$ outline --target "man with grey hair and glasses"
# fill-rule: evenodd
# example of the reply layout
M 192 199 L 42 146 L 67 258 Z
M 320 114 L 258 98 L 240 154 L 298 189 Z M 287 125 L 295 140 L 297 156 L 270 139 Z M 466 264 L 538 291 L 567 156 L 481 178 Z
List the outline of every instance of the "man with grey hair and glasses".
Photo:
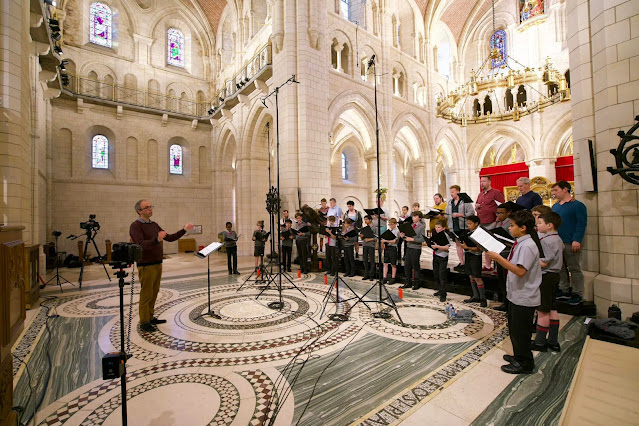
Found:
M 154 307 L 159 291 L 162 272 L 163 252 L 163 241 L 175 241 L 185 235 L 187 231 L 193 229 L 193 223 L 188 223 L 180 230 L 173 234 L 167 234 L 157 223 L 152 221 L 153 206 L 149 200 L 141 199 L 135 205 L 135 210 L 139 217 L 130 225 L 130 235 L 132 242 L 141 246 L 143 250 L 142 258 L 137 261 L 139 281 L 141 285 L 139 305 L 140 327 L 141 331 L 150 332 L 157 331 L 156 324 L 166 323 L 166 320 L 154 318 Z
M 543 205 L 543 201 L 540 195 L 535 192 L 531 190 L 531 180 L 526 177 L 520 177 L 517 181 L 517 186 L 520 193 L 520 197 L 516 200 L 516 204 L 521 205 L 525 209 L 530 211 L 534 207 L 539 205 Z

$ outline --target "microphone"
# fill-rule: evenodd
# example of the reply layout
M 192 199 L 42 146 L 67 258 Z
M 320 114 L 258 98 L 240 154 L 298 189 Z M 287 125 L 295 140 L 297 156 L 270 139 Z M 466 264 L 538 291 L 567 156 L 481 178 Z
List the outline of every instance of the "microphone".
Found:
M 296 80 L 296 76 L 297 75 L 293 74 L 291 80 L 292 83 L 300 84 L 300 82 Z
M 374 53 L 368 62 L 367 68 L 370 68 L 373 64 L 375 60 L 376 56 Z
M 268 106 L 266 104 L 266 98 L 262 98 L 261 101 L 261 103 L 265 106 L 263 107 L 268 108 Z

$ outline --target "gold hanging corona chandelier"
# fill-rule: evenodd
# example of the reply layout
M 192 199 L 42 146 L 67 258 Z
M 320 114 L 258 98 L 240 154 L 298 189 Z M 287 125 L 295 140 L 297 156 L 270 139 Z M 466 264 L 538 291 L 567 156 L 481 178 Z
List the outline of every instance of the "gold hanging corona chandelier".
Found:
M 472 70 L 468 81 L 446 95 L 441 94 L 437 97 L 436 116 L 465 127 L 469 124 L 490 124 L 494 122 L 511 120 L 518 121 L 524 116 L 537 112 L 542 113 L 544 109 L 559 102 L 570 100 L 570 91 L 566 77 L 555 69 L 549 56 L 546 60 L 544 65 L 537 68 L 531 68 L 525 66 L 504 52 L 503 57 L 499 49 L 493 46 L 478 71 Z M 503 110 L 496 95 L 497 89 L 503 89 L 504 93 L 517 87 L 526 87 L 538 95 L 536 100 L 527 99 L 521 102 L 511 93 L 513 97 L 512 107 L 505 104 Z M 475 110 L 477 104 L 473 105 L 473 111 L 469 114 L 466 110 L 468 100 L 483 92 L 487 93 L 486 98 L 497 106 L 498 112 Z M 481 73 L 490 61 L 497 62 L 503 60 L 503 64 L 498 68 L 491 70 L 484 75 Z M 547 94 L 541 93 L 533 86 L 541 82 L 547 86 Z M 493 34 L 496 34 L 495 23 L 495 11 L 494 0 L 492 0 L 493 24 Z M 510 64 L 511 62 L 520 67 L 515 70 Z M 496 71 L 508 69 L 506 73 Z

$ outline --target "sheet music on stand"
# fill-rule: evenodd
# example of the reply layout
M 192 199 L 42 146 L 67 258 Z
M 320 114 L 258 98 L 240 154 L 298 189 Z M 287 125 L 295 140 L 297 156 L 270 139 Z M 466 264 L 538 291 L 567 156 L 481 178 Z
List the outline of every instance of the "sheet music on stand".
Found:
M 492 235 L 481 227 L 479 227 L 469 235 L 470 239 L 483 249 L 487 251 L 491 251 L 499 253 L 507 247 Z
M 217 242 L 213 242 L 195 254 L 197 256 L 201 258 L 205 258 L 207 257 L 214 252 L 220 249 L 223 245 L 222 243 Z

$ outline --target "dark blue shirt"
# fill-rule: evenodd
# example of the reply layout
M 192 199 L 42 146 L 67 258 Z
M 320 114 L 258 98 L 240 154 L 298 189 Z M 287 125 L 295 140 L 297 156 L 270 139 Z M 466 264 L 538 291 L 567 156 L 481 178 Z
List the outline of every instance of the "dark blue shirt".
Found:
M 563 204 L 557 203 L 553 204 L 552 209 L 555 212 L 559 214 L 562 220 L 561 225 L 558 230 L 559 235 L 564 243 L 571 243 L 574 241 L 581 243 L 584 236 L 587 224 L 587 210 L 585 205 L 580 201 L 573 199 L 572 200 Z
M 516 204 L 520 205 L 526 209 L 526 210 L 530 210 L 534 207 L 539 205 L 543 205 L 543 201 L 539 194 L 531 190 L 524 195 L 522 195 L 516 200 Z

